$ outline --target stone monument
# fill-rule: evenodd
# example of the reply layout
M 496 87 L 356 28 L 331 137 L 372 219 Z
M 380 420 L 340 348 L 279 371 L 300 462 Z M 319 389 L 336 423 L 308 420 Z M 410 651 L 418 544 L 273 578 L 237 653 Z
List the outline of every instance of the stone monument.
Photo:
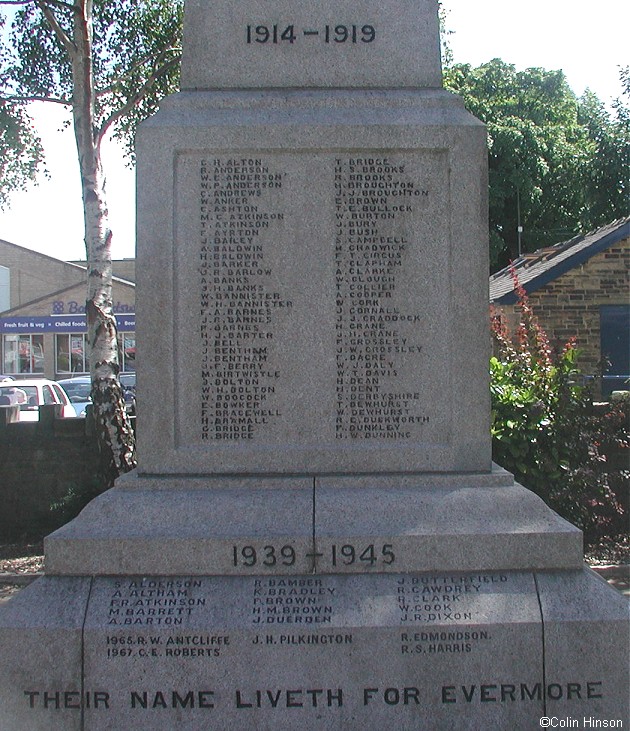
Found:
M 625 599 L 583 566 L 581 534 L 491 462 L 489 431 L 487 292 L 487 191 L 485 129 L 441 85 L 437 0 L 323 0 L 307 4 L 281 0 L 187 0 L 181 90 L 138 133 L 138 403 L 139 467 L 46 541 L 46 577 L 24 590 L 0 614 L 0 727 L 3 731 L 244 730 L 522 729 L 538 727 L 540 717 L 628 721 L 628 607 Z

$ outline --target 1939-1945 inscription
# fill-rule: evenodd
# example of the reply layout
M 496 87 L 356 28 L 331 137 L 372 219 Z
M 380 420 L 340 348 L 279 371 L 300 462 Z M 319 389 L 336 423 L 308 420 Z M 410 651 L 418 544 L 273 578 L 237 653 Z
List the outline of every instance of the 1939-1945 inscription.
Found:
M 331 544 L 326 552 L 313 550 L 305 555 L 320 567 L 324 563 L 334 568 L 345 566 L 357 566 L 363 569 L 377 568 L 381 566 L 390 566 L 394 564 L 396 559 L 393 544 L 386 543 L 382 544 L 366 543 L 357 545 L 348 543 L 340 544 Z M 258 546 L 252 545 L 233 545 L 232 550 L 232 562 L 234 567 L 272 569 L 278 566 L 295 566 L 298 555 L 295 548 L 289 544 L 279 546 L 263 543 Z

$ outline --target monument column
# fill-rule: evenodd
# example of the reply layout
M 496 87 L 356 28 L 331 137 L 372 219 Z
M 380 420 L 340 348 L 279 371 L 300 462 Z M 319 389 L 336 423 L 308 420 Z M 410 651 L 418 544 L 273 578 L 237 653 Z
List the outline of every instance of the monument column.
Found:
M 583 567 L 581 533 L 491 462 L 488 382 L 487 152 L 485 127 L 465 111 L 461 100 L 441 88 L 437 0 L 321 0 L 316 3 L 186 0 L 182 89 L 138 133 L 138 468 L 46 540 L 46 576 L 0 612 L 0 727 L 15 731 L 45 729 L 237 729 L 381 731 L 385 729 L 535 728 L 542 716 L 628 719 L 628 603 Z
M 138 212 L 139 318 L 144 324 L 145 383 L 161 382 L 165 364 L 175 380 L 164 384 L 160 409 L 146 407 L 140 415 L 140 473 L 284 475 L 490 471 L 487 378 L 488 339 L 483 311 L 487 298 L 486 148 L 484 127 L 465 111 L 460 99 L 442 90 L 436 3 L 430 0 L 378 5 L 373 2 L 319 2 L 310 6 L 250 1 L 243 3 L 187 3 L 181 94 L 169 99 L 138 137 L 139 208 Z M 165 430 L 164 411 L 174 414 Z

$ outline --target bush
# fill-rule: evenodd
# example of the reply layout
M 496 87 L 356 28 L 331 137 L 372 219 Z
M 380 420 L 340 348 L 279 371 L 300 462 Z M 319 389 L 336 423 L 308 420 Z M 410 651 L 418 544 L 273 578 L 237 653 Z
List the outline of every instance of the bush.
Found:
M 515 333 L 509 334 L 498 316 L 491 317 L 495 352 L 490 364 L 491 383 L 493 455 L 495 461 L 514 474 L 517 481 L 536 493 L 561 515 L 582 529 L 588 542 L 619 534 L 627 528 L 628 507 L 623 498 L 623 490 L 627 488 L 629 472 L 611 463 L 610 456 L 630 447 L 627 403 L 612 404 L 601 413 L 594 408 L 590 392 L 576 366 L 577 351 L 575 341 L 570 341 L 559 351 L 554 351 L 545 332 L 537 322 L 525 292 L 513 271 L 520 323 Z

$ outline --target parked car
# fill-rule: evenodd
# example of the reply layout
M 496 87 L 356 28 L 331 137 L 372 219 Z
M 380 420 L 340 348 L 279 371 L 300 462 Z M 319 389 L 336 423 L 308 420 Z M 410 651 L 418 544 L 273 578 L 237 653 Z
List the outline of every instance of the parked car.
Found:
M 130 390 L 135 392 L 136 384 L 136 372 L 121 373 L 119 377 L 123 389 Z
M 87 406 L 91 404 L 91 378 L 88 376 L 78 376 L 78 377 L 67 379 L 61 379 L 57 382 L 63 387 L 75 409 L 78 417 L 85 418 Z M 135 373 L 128 373 L 119 375 L 126 411 L 130 414 L 135 414 L 135 386 L 136 378 Z
M 89 376 L 80 376 L 75 378 L 65 379 L 61 379 L 57 382 L 66 392 L 76 412 L 76 417 L 85 418 L 87 407 L 92 403 L 91 398 L 91 380 Z
M 136 372 L 124 373 L 119 375 L 127 412 L 131 415 L 135 415 L 136 411 Z
M 13 381 L 0 383 L 0 405 L 20 405 L 20 421 L 39 421 L 39 405 L 61 404 L 63 408 L 61 414 L 63 418 L 76 417 L 76 412 L 63 388 L 56 382 L 45 379 L 18 379 Z

